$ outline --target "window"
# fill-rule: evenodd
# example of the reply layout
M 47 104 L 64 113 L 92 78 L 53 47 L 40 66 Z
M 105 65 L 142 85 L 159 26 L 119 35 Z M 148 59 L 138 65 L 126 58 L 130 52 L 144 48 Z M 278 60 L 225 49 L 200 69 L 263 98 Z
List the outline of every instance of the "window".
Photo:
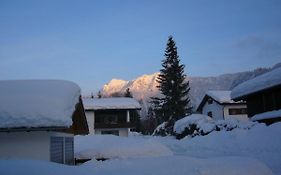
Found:
M 101 134 L 104 135 L 108 134 L 109 135 L 114 135 L 119 136 L 119 131 L 117 130 L 104 130 L 106 131 L 101 131 Z
M 247 114 L 247 109 L 245 108 L 230 108 L 229 111 L 229 115 L 236 115 Z
M 212 112 L 208 112 L 207 115 L 212 118 L 213 117 Z
M 210 98 L 207 100 L 208 104 L 212 104 L 213 102 L 214 101 Z

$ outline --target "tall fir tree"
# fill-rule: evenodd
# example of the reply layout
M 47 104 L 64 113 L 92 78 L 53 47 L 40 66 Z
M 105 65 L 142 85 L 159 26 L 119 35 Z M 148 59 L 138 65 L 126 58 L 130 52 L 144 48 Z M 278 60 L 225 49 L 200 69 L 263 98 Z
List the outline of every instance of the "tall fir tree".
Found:
M 169 126 L 172 127 L 175 121 L 183 117 L 191 112 L 189 105 L 190 100 L 189 97 L 189 93 L 190 89 L 189 85 L 189 81 L 186 80 L 186 76 L 184 72 L 185 65 L 180 63 L 180 60 L 178 55 L 177 50 L 176 44 L 171 35 L 168 40 L 167 45 L 165 52 L 165 58 L 162 62 L 162 68 L 158 77 L 157 76 L 157 81 L 159 84 L 158 88 L 163 96 L 163 98 L 159 99 L 161 106 L 161 112 L 164 121 L 167 121 Z

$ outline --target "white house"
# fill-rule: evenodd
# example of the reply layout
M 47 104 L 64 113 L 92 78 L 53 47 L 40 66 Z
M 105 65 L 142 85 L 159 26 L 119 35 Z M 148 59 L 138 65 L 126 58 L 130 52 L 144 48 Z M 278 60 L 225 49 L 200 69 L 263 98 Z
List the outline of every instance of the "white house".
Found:
M 13 80 L 9 81 L 0 81 L 0 159 L 8 159 L 12 158 L 23 159 L 33 159 L 50 161 L 67 164 L 74 164 L 74 148 L 73 139 L 74 134 L 88 134 L 88 129 L 85 114 L 83 108 L 82 101 L 80 97 L 80 88 L 73 82 L 57 80 Z
M 231 118 L 236 118 L 242 120 L 248 120 L 246 103 L 242 101 L 234 102 L 236 101 L 231 100 L 230 95 L 231 91 L 207 91 L 204 97 L 199 105 L 197 109 L 197 111 L 205 115 L 209 116 L 215 120 L 221 120 Z
M 135 123 L 131 122 L 130 117 L 134 111 L 142 109 L 140 105 L 136 100 L 132 98 L 120 97 L 114 98 L 84 98 L 83 101 L 84 106 L 88 124 L 90 134 L 111 134 L 121 136 L 128 136 L 129 130 L 135 126 Z

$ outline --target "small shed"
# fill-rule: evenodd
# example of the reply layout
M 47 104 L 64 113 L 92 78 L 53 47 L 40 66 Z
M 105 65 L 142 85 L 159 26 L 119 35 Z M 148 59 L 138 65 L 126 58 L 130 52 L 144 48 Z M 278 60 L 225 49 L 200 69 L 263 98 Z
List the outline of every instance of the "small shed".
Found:
M 131 119 L 132 114 L 141 109 L 140 104 L 134 98 L 122 97 L 117 97 L 113 98 L 84 98 L 83 101 L 84 106 L 88 123 L 90 134 L 109 134 L 121 136 L 128 136 L 130 128 L 135 128 L 135 123 Z
M 231 118 L 235 118 L 241 120 L 248 120 L 247 113 L 247 107 L 245 102 L 241 101 L 236 102 L 232 100 L 231 101 L 230 95 L 231 91 L 207 91 L 197 109 L 197 111 L 205 115 L 207 115 L 215 120 L 221 120 Z
M 66 164 L 74 164 L 74 151 L 73 136 L 77 134 L 83 135 L 88 134 L 88 128 L 82 103 L 79 86 L 72 82 L 59 80 L 11 80 L 9 81 L 0 81 L 0 138 L 1 142 L 0 151 L 0 159 L 7 159 L 14 158 L 43 160 Z
M 243 100 L 247 102 L 248 112 L 249 117 L 254 121 L 258 121 L 263 122 L 267 124 L 271 124 L 275 122 L 281 121 L 281 67 L 280 67 L 245 82 L 241 84 L 234 88 L 231 94 L 231 98 L 235 101 Z

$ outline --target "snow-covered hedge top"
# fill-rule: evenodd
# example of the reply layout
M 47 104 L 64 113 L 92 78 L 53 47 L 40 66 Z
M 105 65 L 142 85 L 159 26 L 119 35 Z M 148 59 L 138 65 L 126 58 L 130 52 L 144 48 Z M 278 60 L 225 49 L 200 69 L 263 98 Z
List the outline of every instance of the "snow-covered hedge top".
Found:
M 210 117 L 205 115 L 199 114 L 193 114 L 189 116 L 187 116 L 175 122 L 174 127 L 174 132 L 177 133 L 182 133 L 188 125 L 195 124 L 199 126 L 204 132 L 208 132 L 212 130 L 213 130 L 214 126 L 210 121 L 213 121 Z
M 277 85 L 281 85 L 281 67 L 279 68 L 277 68 L 271 71 L 261 75 L 255 78 L 242 83 L 233 89 L 231 94 L 231 98 L 234 99 L 247 95 L 263 90 Z
M 278 118 L 281 117 L 281 109 L 278 110 L 270 111 L 254 115 L 251 119 L 253 121 L 261 120 L 266 119 Z
M 58 80 L 10 80 L 6 81 L 0 81 L 0 128 L 30 127 L 69 127 L 72 123 L 72 115 L 75 109 L 75 105 L 79 102 L 80 90 L 79 86 L 73 82 Z
M 132 98 L 121 97 L 117 97 L 115 98 L 83 98 L 83 104 L 85 109 L 88 110 L 96 110 L 113 109 L 139 109 L 141 108 L 140 104 L 136 100 Z
M 187 128 L 191 129 L 191 125 L 196 125 L 197 130 L 202 133 L 194 133 L 198 131 L 192 131 L 191 136 L 199 135 L 203 133 L 203 134 L 207 134 L 213 131 L 220 130 L 231 130 L 235 128 L 245 129 L 249 129 L 257 124 L 256 122 L 246 121 L 241 120 L 233 118 L 224 120 L 220 120 L 216 121 L 211 118 L 208 116 L 200 114 L 194 114 L 185 117 L 175 122 L 174 127 L 174 132 L 177 134 L 182 134 L 185 129 Z
M 220 103 L 236 103 L 233 100 L 232 101 L 230 95 L 231 91 L 207 91 L 206 94 L 212 98 Z

